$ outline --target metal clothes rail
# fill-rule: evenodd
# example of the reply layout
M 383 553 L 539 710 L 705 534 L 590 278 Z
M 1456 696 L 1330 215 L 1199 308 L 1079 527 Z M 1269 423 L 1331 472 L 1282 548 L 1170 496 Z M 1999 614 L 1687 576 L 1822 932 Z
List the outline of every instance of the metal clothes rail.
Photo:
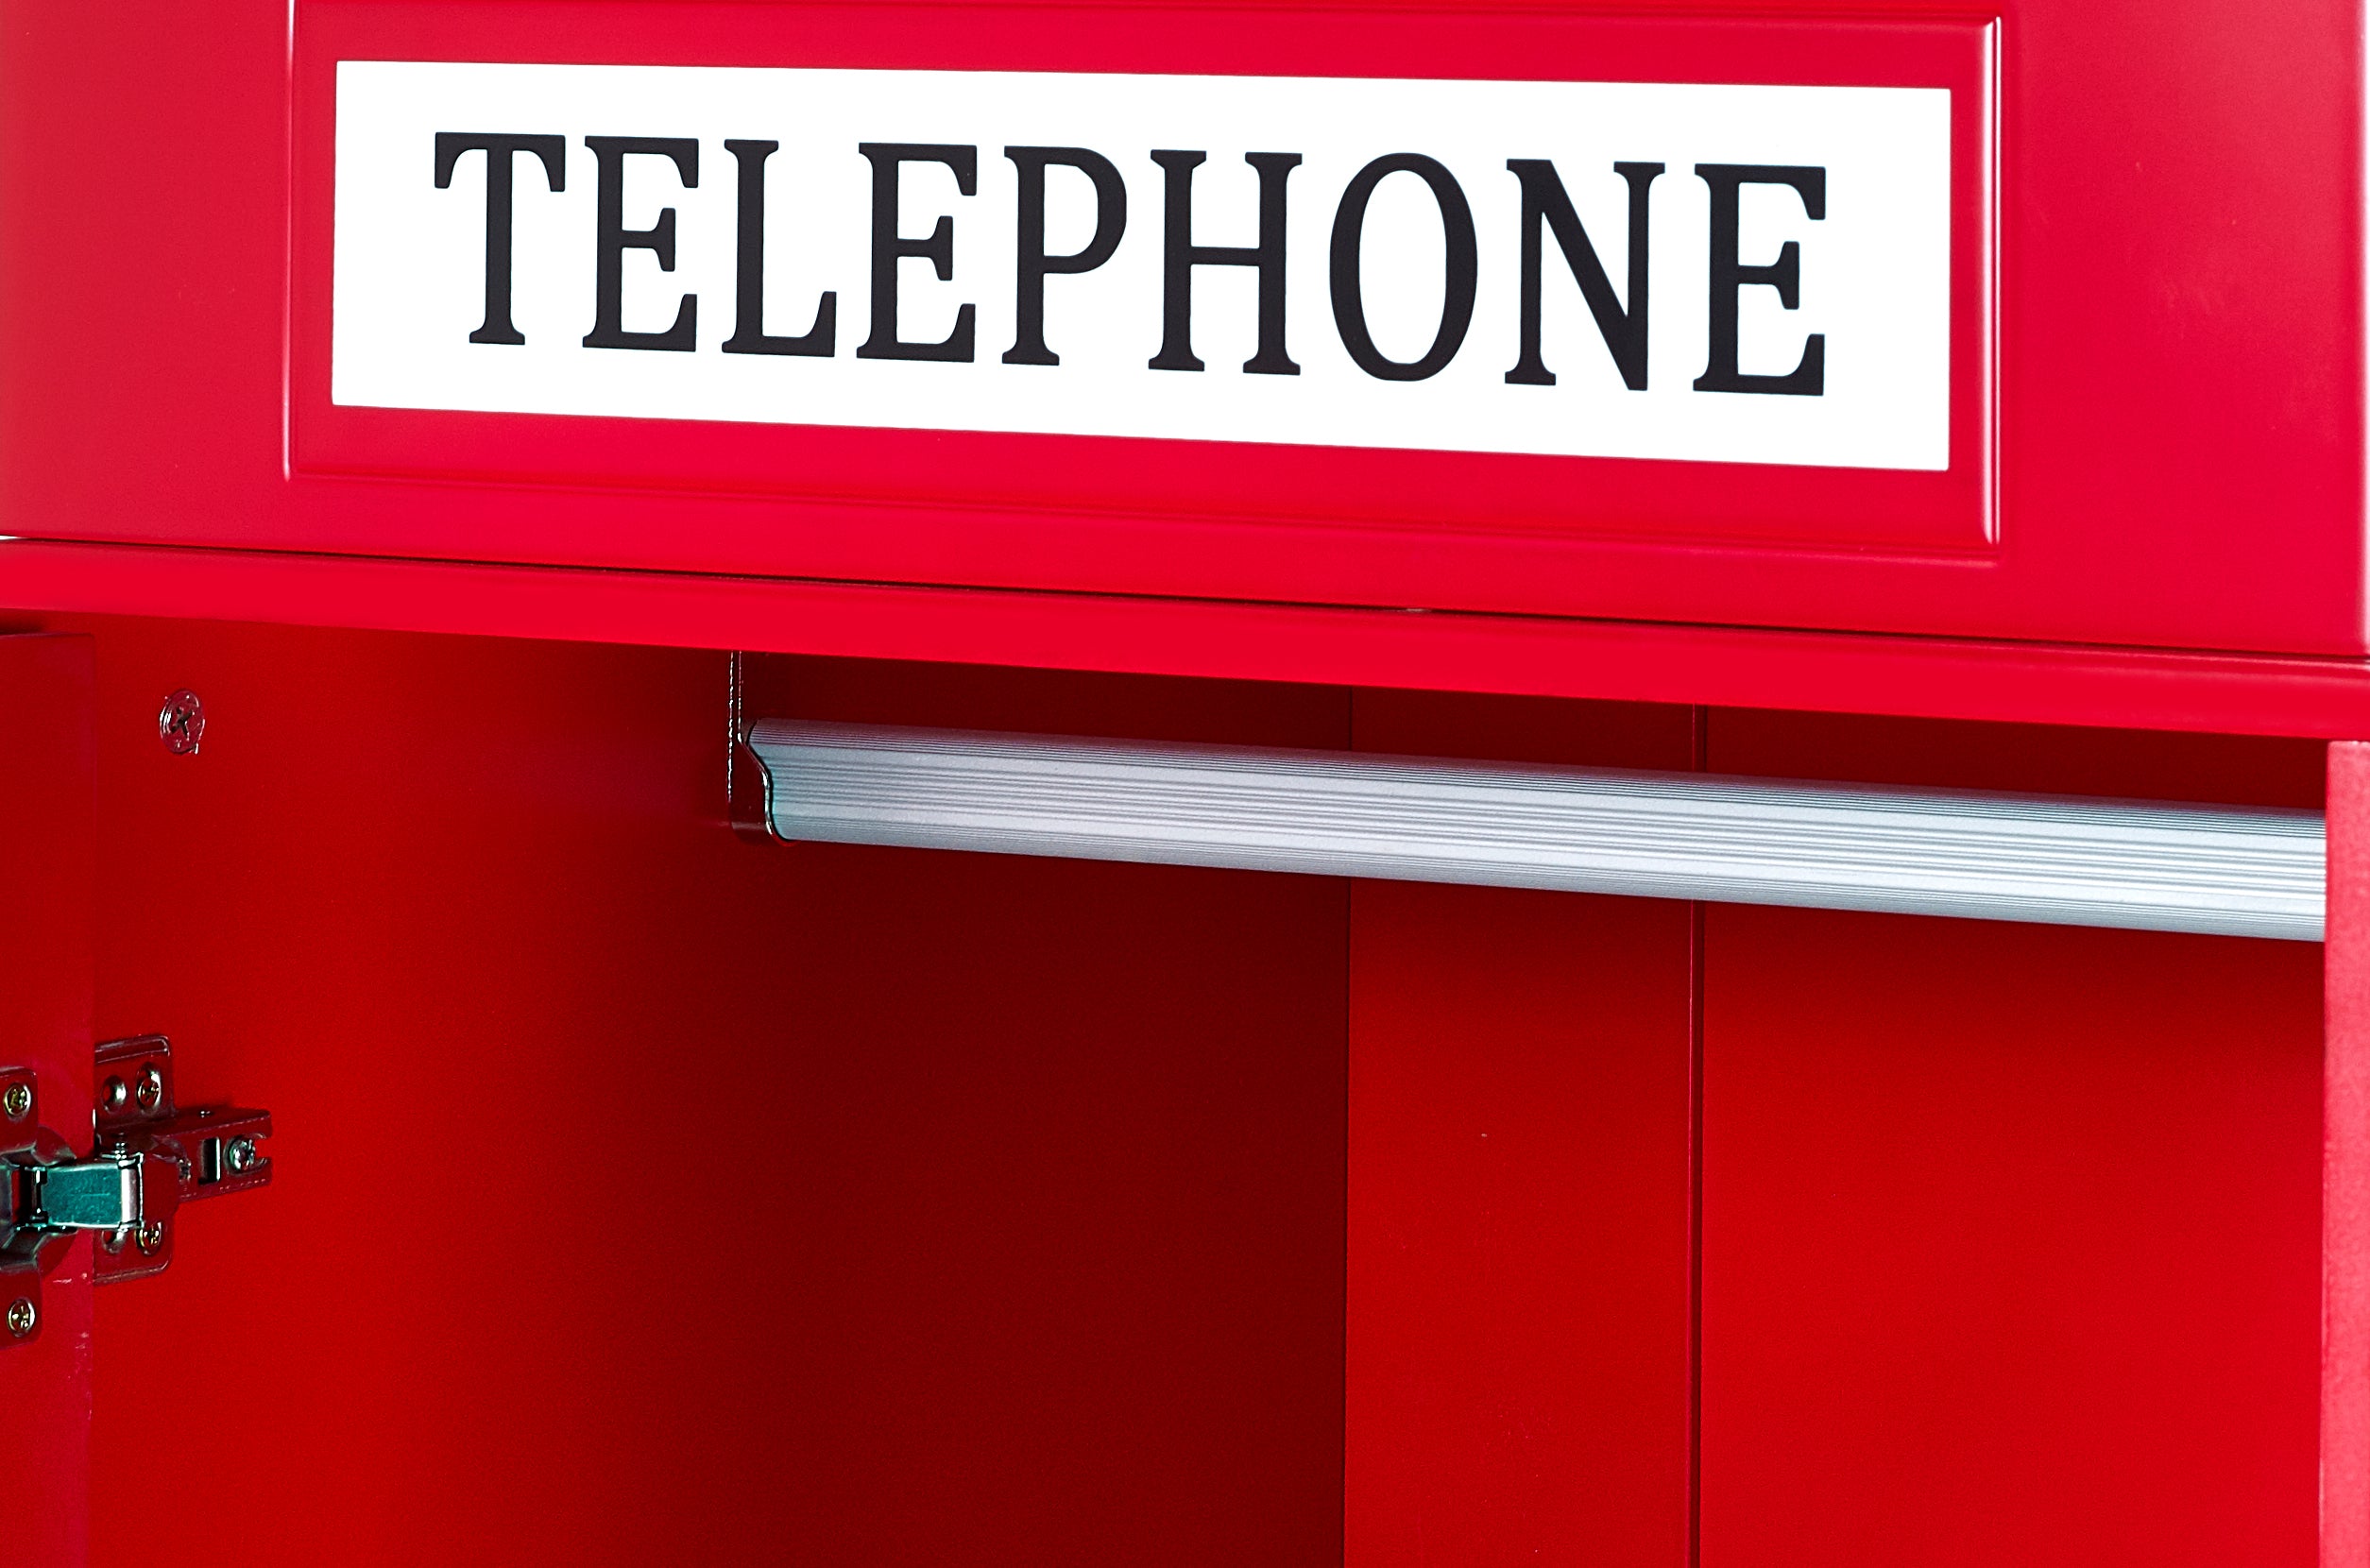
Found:
M 2319 941 L 2323 929 L 2325 826 L 2320 812 L 1825 784 L 1705 775 L 1482 764 L 1373 755 L 1142 743 L 1021 735 L 759 721 L 748 743 L 766 770 L 771 827 L 781 838 L 2264 937 Z

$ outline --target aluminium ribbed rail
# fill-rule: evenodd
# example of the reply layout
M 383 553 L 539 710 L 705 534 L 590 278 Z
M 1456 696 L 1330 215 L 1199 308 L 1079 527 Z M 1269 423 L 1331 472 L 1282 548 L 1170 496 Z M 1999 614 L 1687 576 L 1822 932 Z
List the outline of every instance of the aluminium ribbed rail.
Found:
M 783 839 L 934 848 L 2319 941 L 2323 930 L 2325 822 L 2318 811 L 1830 784 L 1694 774 L 1490 764 L 1363 754 L 1219 747 L 765 720 L 749 726 L 748 745 L 766 770 L 771 827 Z

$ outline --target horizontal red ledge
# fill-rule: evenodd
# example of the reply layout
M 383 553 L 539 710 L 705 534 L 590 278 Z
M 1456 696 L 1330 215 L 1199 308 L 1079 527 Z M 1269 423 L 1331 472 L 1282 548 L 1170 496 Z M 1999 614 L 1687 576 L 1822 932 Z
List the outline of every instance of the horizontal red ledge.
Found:
M 321 554 L 12 540 L 0 543 L 0 605 L 27 622 L 45 613 L 101 613 L 1210 677 L 2245 734 L 2370 739 L 2370 660 L 1746 628 L 411 561 Z

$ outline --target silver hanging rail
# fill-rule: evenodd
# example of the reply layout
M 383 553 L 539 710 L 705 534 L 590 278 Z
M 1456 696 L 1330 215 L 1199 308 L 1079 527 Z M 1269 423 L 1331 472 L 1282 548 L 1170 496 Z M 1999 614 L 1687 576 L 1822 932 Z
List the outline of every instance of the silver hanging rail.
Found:
M 1820 784 L 1719 775 L 1480 764 L 1362 754 L 1241 749 L 760 720 L 749 728 L 749 746 L 767 770 L 770 825 L 782 839 L 909 846 L 2319 941 L 2323 930 L 2324 821 L 2319 812 Z

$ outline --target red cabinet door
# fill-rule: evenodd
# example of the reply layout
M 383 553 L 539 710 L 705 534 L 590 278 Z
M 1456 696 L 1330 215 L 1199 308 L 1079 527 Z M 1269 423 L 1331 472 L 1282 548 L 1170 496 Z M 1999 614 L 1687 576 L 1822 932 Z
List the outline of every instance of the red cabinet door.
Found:
M 0 861 L 8 878 L 0 907 L 0 1065 L 37 1074 L 39 1120 L 87 1153 L 92 1133 L 93 921 L 95 792 L 93 649 L 89 639 L 76 636 L 0 637 Z M 6 1410 L 10 1461 L 0 1469 L 0 1515 L 8 1521 L 0 1553 L 10 1562 L 80 1568 L 88 1554 L 93 1354 L 90 1244 L 77 1239 L 35 1292 L 0 1287 L 5 1304 L 38 1300 L 36 1332 L 19 1343 L 0 1327 L 0 1410 Z M 22 1276 L 0 1273 L 0 1287 Z

